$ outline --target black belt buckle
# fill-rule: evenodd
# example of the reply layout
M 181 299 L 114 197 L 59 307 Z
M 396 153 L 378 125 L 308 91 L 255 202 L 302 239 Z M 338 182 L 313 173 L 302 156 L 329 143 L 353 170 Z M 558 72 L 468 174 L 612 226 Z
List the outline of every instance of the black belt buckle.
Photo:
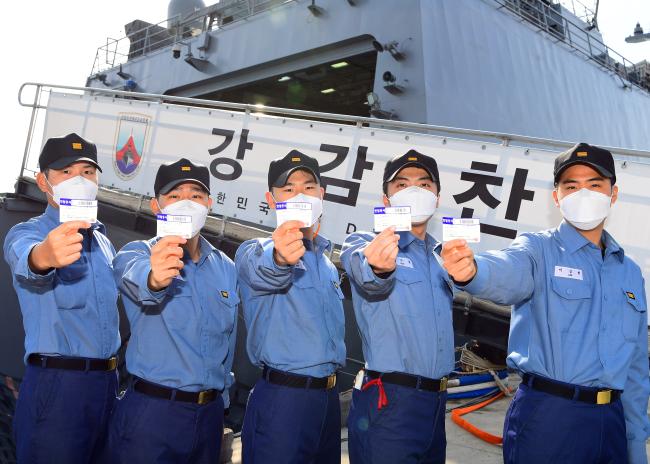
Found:
M 198 397 L 196 402 L 200 405 L 206 404 L 209 403 L 214 400 L 215 395 L 213 390 L 204 390 L 206 391 L 202 391 L 198 392 Z
M 608 390 L 600 390 L 597 392 L 596 399 L 596 404 L 600 405 L 605 404 L 610 404 L 612 401 L 612 390 L 606 389 Z
M 444 377 L 440 379 L 440 386 L 439 391 L 442 392 L 447 390 L 448 386 L 448 377 Z
M 114 370 L 116 369 L 118 364 L 118 360 L 117 356 L 113 356 L 107 360 L 108 362 L 108 366 L 107 370 L 109 371 Z

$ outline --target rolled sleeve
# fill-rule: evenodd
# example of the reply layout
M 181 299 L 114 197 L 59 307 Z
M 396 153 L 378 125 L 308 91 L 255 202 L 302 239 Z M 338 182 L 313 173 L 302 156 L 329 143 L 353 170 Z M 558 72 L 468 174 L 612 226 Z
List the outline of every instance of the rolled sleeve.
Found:
M 394 272 L 385 278 L 383 278 L 375 274 L 368 262 L 364 252 L 366 246 L 374 237 L 369 234 L 354 233 L 347 237 L 343 245 L 343 250 L 341 256 L 341 260 L 348 275 L 357 288 L 368 296 L 376 296 L 389 295 L 395 284 L 395 276 Z
M 289 273 L 291 270 L 291 266 L 281 266 L 277 264 L 274 258 L 274 245 L 273 241 L 269 241 L 264 244 L 259 244 L 262 250 L 261 266 L 262 266 L 269 271 L 275 275 L 283 275 Z
M 50 269 L 47 273 L 41 274 L 34 272 L 29 265 L 29 257 L 33 249 L 39 243 L 33 243 L 25 249 L 21 256 L 16 260 L 14 274 L 19 281 L 23 282 L 27 282 L 35 286 L 42 286 L 50 284 L 52 281 L 56 271 L 54 268 Z
M 34 247 L 40 243 L 44 238 L 46 234 L 40 233 L 37 225 L 30 222 L 17 224 L 10 229 L 5 238 L 3 249 L 4 257 L 12 272 L 16 279 L 22 283 L 35 286 L 43 286 L 51 283 L 56 272 L 53 268 L 47 274 L 40 274 L 33 271 L 29 266 L 29 257 Z
M 273 257 L 274 244 L 272 239 L 254 239 L 243 243 L 237 251 L 235 258 L 235 263 L 238 275 L 240 279 L 256 292 L 261 294 L 276 293 L 280 290 L 288 287 L 292 281 L 292 274 L 293 266 L 279 266 L 275 261 Z
M 160 304 L 173 284 L 159 291 L 154 291 L 149 288 L 148 283 L 148 277 L 151 269 L 150 260 L 150 248 L 143 242 L 132 242 L 124 247 L 116 256 L 113 261 L 114 277 L 117 285 L 121 292 L 133 300 L 143 305 L 155 305 Z

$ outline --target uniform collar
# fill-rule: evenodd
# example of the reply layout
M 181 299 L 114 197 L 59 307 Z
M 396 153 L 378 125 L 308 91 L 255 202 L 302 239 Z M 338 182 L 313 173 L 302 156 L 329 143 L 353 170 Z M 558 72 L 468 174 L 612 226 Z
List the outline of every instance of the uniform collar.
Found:
M 216 248 L 211 244 L 201 235 L 199 235 L 199 246 L 200 256 L 197 264 L 201 265 L 207 259 L 209 255 L 216 251 Z
M 564 219 L 557 229 L 560 237 L 568 252 L 573 253 L 585 246 L 593 245 L 590 241 L 585 238 L 577 229 L 565 220 Z M 603 232 L 603 241 L 605 246 L 606 254 L 616 254 L 622 262 L 624 258 L 624 250 L 605 229 Z
M 55 226 L 59 223 L 59 209 L 55 208 L 48 203 L 48 204 L 44 213 L 44 216 L 47 218 L 48 222 Z
M 603 232 L 603 239 L 606 251 L 606 254 L 616 254 L 619 258 L 622 263 L 624 260 L 625 254 L 624 250 L 612 236 L 605 230 Z
M 48 203 L 45 211 L 43 216 L 45 217 L 48 224 L 50 226 L 53 228 L 57 227 L 60 223 L 59 221 L 60 215 L 58 209 L 53 207 Z M 90 226 L 89 230 L 93 231 L 98 231 L 104 235 L 106 230 L 104 225 L 101 222 L 97 221 Z
M 320 235 L 316 235 L 312 241 L 304 240 L 306 243 L 306 249 L 312 249 L 318 253 L 322 253 L 331 249 L 331 241 L 325 238 Z
M 397 233 L 400 237 L 398 244 L 399 248 L 403 250 L 407 248 L 414 241 L 418 239 L 410 232 L 408 231 L 403 231 L 401 232 L 397 232 Z
M 218 250 L 200 234 L 199 237 L 199 251 L 200 255 L 198 260 L 197 265 L 202 265 L 207 258 L 213 253 L 214 253 Z

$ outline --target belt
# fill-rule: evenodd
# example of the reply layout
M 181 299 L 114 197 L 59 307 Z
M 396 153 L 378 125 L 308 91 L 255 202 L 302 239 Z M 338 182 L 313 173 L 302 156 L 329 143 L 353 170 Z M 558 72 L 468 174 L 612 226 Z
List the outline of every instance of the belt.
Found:
M 117 355 L 107 359 L 79 358 L 59 356 L 47 356 L 39 354 L 30 354 L 27 361 L 29 365 L 58 369 L 84 371 L 111 371 L 116 369 L 118 362 Z
M 618 400 L 621 395 L 621 391 L 608 389 L 595 389 L 587 387 L 560 384 L 554 381 L 543 378 L 538 376 L 524 373 L 522 382 L 533 389 L 571 400 L 575 399 L 584 402 L 592 404 L 609 404 Z
M 213 389 L 196 392 L 189 392 L 156 384 L 151 383 L 143 379 L 134 376 L 133 381 L 133 388 L 134 390 L 149 396 L 175 401 L 179 401 L 200 404 L 200 405 L 209 403 L 215 400 L 221 393 L 219 390 Z
M 274 384 L 296 388 L 319 389 L 324 389 L 329 390 L 335 387 L 336 383 L 336 373 L 326 377 L 315 377 L 298 375 L 278 370 L 265 366 L 263 372 L 263 378 L 269 382 Z
M 403 373 L 395 372 L 383 373 L 371 370 L 366 370 L 366 375 L 372 379 L 381 379 L 382 382 L 433 392 L 441 392 L 447 390 L 447 376 L 440 379 L 433 379 L 425 377 Z

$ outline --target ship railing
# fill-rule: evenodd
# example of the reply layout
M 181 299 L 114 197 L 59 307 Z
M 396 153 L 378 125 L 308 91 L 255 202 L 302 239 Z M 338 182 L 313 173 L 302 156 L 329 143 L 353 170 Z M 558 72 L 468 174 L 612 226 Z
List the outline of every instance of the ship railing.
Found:
M 42 124 L 44 119 L 39 112 L 47 110 L 47 103 L 50 93 L 55 91 L 70 95 L 84 95 L 145 101 L 155 104 L 175 104 L 242 112 L 251 115 L 262 113 L 278 116 L 299 118 L 376 128 L 442 136 L 444 143 L 453 138 L 480 141 L 487 143 L 498 143 L 504 146 L 517 146 L 524 147 L 527 154 L 531 148 L 558 151 L 570 148 L 575 142 L 554 140 L 513 134 L 441 126 L 403 121 L 381 119 L 266 106 L 262 108 L 256 105 L 165 95 L 131 92 L 119 90 L 66 86 L 41 83 L 27 82 L 21 86 L 18 95 L 19 105 L 33 109 L 32 111 L 21 168 L 20 178 L 33 185 L 35 170 L 27 166 L 35 164 L 29 162 L 37 153 L 32 141 L 38 140 L 43 130 Z M 220 236 L 225 236 L 242 241 L 259 236 L 264 230 L 228 217 L 211 215 L 206 225 L 210 231 Z M 112 205 L 141 214 L 153 214 L 149 208 L 149 197 L 140 193 L 123 191 L 108 187 L 102 187 L 98 198 Z M 604 147 L 618 156 L 632 157 L 643 162 L 650 163 L 650 152 L 646 151 L 616 147 Z M 339 249 L 332 247 L 330 256 L 334 262 L 338 261 Z
M 593 7 L 586 5 L 582 1 L 578 0 L 559 0 L 562 5 L 568 10 L 581 20 L 591 25 L 595 24 L 598 12 L 598 8 L 597 4 Z
M 177 15 L 154 24 L 139 20 L 135 20 L 126 25 L 126 36 L 118 39 L 108 37 L 105 45 L 98 47 L 90 75 L 97 76 L 104 71 L 118 66 L 124 63 L 166 48 L 187 39 L 193 38 L 207 32 L 226 27 L 231 24 L 248 18 L 253 15 L 267 11 L 276 6 L 297 0 L 222 0 L 221 2 L 185 15 Z
M 24 107 L 32 108 L 32 117 L 28 131 L 26 148 L 23 161 L 24 169 L 29 147 L 33 134 L 38 111 L 47 109 L 46 101 L 50 92 L 57 91 L 72 93 L 147 101 L 160 104 L 167 103 L 218 109 L 292 117 L 370 127 L 393 130 L 398 130 L 484 141 L 490 143 L 498 143 L 508 147 L 512 145 L 552 150 L 567 149 L 575 145 L 575 141 L 564 141 L 499 132 L 460 128 L 396 120 L 381 119 L 377 118 L 267 106 L 168 95 L 133 92 L 121 90 L 59 85 L 45 83 L 27 82 L 21 85 L 18 94 L 19 104 Z M 626 156 L 638 157 L 650 160 L 650 152 L 628 148 L 602 146 L 614 153 Z M 33 96 L 30 101 L 27 97 L 26 88 L 32 88 Z
M 562 15 L 561 5 L 547 0 L 493 0 L 499 7 L 507 10 L 544 31 L 552 40 L 566 44 L 573 50 L 624 80 L 623 87 L 627 88 L 630 84 L 650 92 L 650 76 L 642 71 L 641 66 L 632 62 L 606 45 L 592 32 L 596 28 L 595 24 L 579 24 L 568 19 Z

